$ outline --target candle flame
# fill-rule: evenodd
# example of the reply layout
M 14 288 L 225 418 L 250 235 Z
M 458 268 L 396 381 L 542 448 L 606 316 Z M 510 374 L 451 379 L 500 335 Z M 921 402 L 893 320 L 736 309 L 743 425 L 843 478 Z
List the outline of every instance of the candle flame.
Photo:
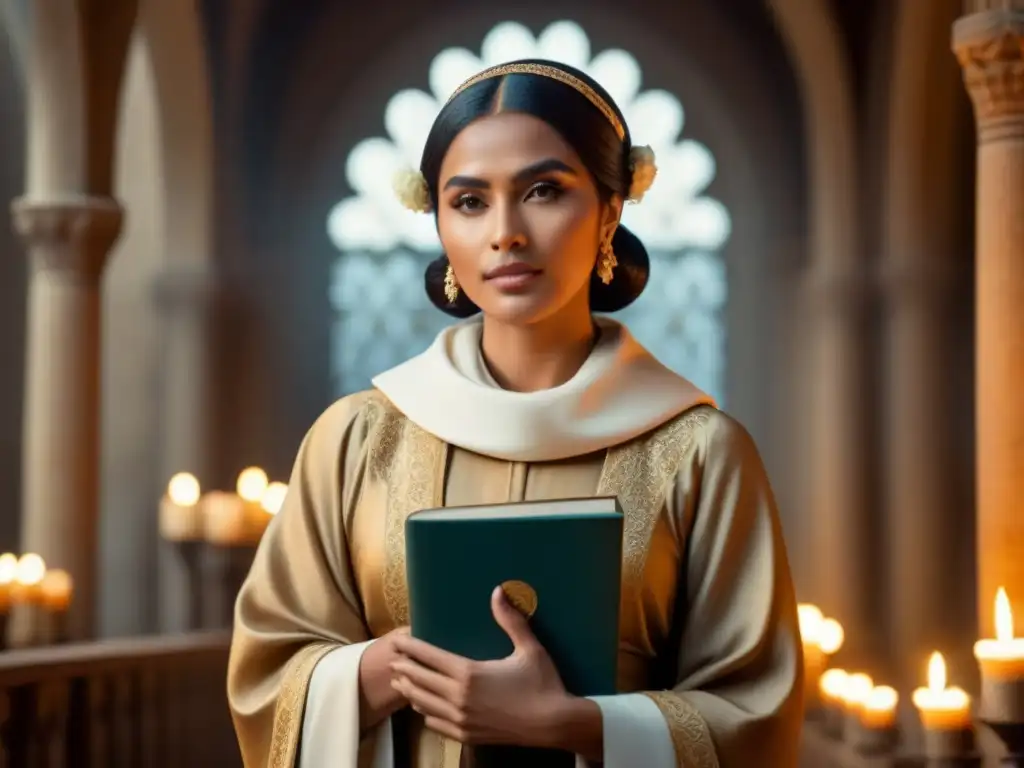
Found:
M 266 472 L 258 467 L 250 467 L 243 470 L 239 475 L 236 484 L 236 494 L 246 501 L 252 503 L 258 503 L 267 489 L 269 484 Z
M 937 651 L 932 653 L 929 660 L 927 678 L 929 690 L 934 693 L 941 693 L 946 689 L 947 683 L 947 667 L 944 658 L 940 652 Z
M 45 575 L 46 571 L 46 566 L 42 557 L 34 553 L 26 553 L 18 560 L 16 569 L 15 580 L 20 584 L 26 586 L 32 586 L 40 583 Z
M 802 641 L 806 643 L 817 643 L 822 622 L 824 621 L 824 617 L 821 611 L 817 606 L 810 604 L 798 604 L 798 619 L 800 632 Z
M 167 494 L 172 503 L 180 507 L 191 507 L 198 503 L 201 493 L 200 484 L 194 475 L 183 471 L 173 476 L 168 483 Z
M 864 708 L 870 710 L 880 712 L 892 711 L 896 709 L 899 698 L 898 693 L 892 687 L 886 686 L 879 686 L 872 689 L 864 701 Z
M 269 515 L 276 515 L 280 510 L 287 494 L 288 488 L 286 484 L 279 482 L 273 482 L 268 485 L 263 494 L 261 500 L 261 506 Z
M 818 642 L 821 649 L 826 655 L 833 655 L 841 649 L 845 639 L 845 633 L 841 624 L 836 620 L 832 618 L 827 618 L 822 621 L 818 628 Z
M 866 674 L 862 673 L 855 673 L 847 677 L 843 697 L 848 704 L 863 704 L 874 687 L 872 678 Z
M 13 553 L 7 552 L 0 555 L 0 584 L 9 584 L 15 580 L 17 574 L 18 558 Z
M 844 698 L 848 679 L 848 675 L 846 671 L 838 668 L 833 668 L 825 671 L 819 679 L 819 689 L 826 697 L 834 699 Z
M 1014 619 L 1009 598 L 1005 588 L 1000 587 L 997 592 L 995 600 L 995 636 L 998 641 L 1011 641 L 1014 637 Z

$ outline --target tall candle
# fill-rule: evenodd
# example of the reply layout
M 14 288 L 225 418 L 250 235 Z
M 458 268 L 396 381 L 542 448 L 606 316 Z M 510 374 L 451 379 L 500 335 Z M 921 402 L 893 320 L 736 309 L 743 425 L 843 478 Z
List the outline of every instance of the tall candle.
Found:
M 41 620 L 40 642 L 47 644 L 59 643 L 67 640 L 67 615 L 72 601 L 73 591 L 73 582 L 69 573 L 61 569 L 51 569 L 46 571 L 40 583 L 40 601 L 45 613 Z
M 205 539 L 210 543 L 225 546 L 235 546 L 247 543 L 249 536 L 249 529 L 246 506 L 242 498 L 235 494 L 219 491 L 213 491 L 204 495 L 201 504 Z
M 971 699 L 960 687 L 947 687 L 947 667 L 942 653 L 934 652 L 928 661 L 927 686 L 913 691 L 912 700 L 918 711 L 925 734 L 925 748 L 926 756 L 933 759 L 939 759 L 966 755 L 972 748 L 973 741 L 972 730 Z
M 266 527 L 267 521 L 267 515 L 260 503 L 269 486 L 269 482 L 266 472 L 258 467 L 248 467 L 239 474 L 236 483 L 236 493 L 242 501 L 246 522 L 246 530 L 242 541 L 237 543 L 251 544 L 258 541 Z
M 10 619 L 10 644 L 15 647 L 28 647 L 39 643 L 39 635 L 43 614 L 41 584 L 46 572 L 45 562 L 37 553 L 26 553 L 18 559 L 10 591 L 11 610 Z
M 159 513 L 159 528 L 162 537 L 169 541 L 193 541 L 201 539 L 203 522 L 199 505 L 201 494 L 200 484 L 193 475 L 183 472 L 173 476 L 169 482 L 166 493 L 160 500 Z
M 983 718 L 993 722 L 1011 722 L 1018 723 L 1024 721 L 1024 638 L 1014 637 L 1014 619 L 1008 593 L 1000 586 L 995 599 L 995 638 L 979 640 L 974 647 L 974 654 L 979 664 L 982 686 L 980 709 Z
M 823 723 L 826 734 L 839 739 L 843 734 L 845 713 L 845 705 L 844 696 L 849 675 L 842 669 L 833 668 L 825 671 L 819 679 L 819 700 L 822 706 Z

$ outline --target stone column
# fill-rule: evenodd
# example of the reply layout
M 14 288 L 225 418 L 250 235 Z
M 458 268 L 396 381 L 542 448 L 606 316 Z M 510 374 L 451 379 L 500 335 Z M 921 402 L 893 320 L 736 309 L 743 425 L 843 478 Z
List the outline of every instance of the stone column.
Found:
M 964 82 L 972 100 L 977 126 L 976 268 L 976 385 L 978 606 L 981 634 L 993 633 L 993 600 L 999 586 L 1007 588 L 1017 617 L 1024 617 L 1024 388 L 1024 3 L 1019 0 L 991 0 L 972 4 L 979 11 L 958 20 L 953 26 L 953 47 L 963 69 Z
M 167 268 L 155 285 L 154 295 L 163 320 L 162 341 L 165 351 L 162 362 L 161 477 L 164 482 L 177 472 L 190 472 L 197 477 L 203 490 L 208 490 L 218 477 L 217 457 L 220 452 L 215 441 L 217 430 L 215 417 L 217 395 L 215 389 L 216 282 L 210 265 L 183 265 Z M 166 633 L 189 630 L 188 575 L 178 554 L 167 547 L 161 547 L 159 572 L 160 588 L 160 629 Z
M 22 550 L 38 552 L 49 565 L 69 570 L 75 581 L 75 595 L 70 618 L 70 631 L 73 638 L 87 638 L 93 634 L 96 609 L 99 456 L 100 280 L 110 250 L 120 232 L 123 210 L 112 198 L 81 196 L 58 202 L 15 201 L 12 208 L 14 227 L 26 244 L 29 260 L 28 327 L 24 414 Z
M 811 389 L 809 402 L 810 446 L 808 481 L 810 490 L 808 527 L 811 533 L 807 540 L 815 588 L 807 599 L 820 605 L 825 613 L 838 619 L 847 629 L 847 642 L 843 652 L 843 663 L 849 666 L 867 666 L 875 657 L 878 640 L 872 600 L 878 591 L 872 579 L 877 570 L 871 566 L 877 555 L 873 533 L 874 528 L 867 491 L 868 482 L 866 441 L 871 409 L 866 362 L 865 331 L 866 280 L 857 267 L 823 261 L 813 267 L 808 284 L 808 309 L 810 370 L 808 376 Z

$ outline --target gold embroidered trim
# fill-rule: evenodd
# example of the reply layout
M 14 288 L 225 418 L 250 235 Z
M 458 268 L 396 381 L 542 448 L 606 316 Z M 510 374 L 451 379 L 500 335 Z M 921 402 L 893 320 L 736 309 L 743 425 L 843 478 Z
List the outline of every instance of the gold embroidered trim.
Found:
M 616 496 L 624 512 L 623 559 L 623 591 L 641 585 L 651 538 L 665 502 L 667 487 L 679 471 L 681 462 L 691 447 L 696 434 L 708 421 L 711 408 L 702 406 L 687 411 L 647 435 L 615 448 L 609 449 L 598 487 L 598 496 Z
M 390 405 L 381 404 L 382 412 L 370 438 L 369 464 L 371 475 L 384 480 L 387 488 L 387 507 L 385 527 L 385 559 L 382 586 L 385 603 L 396 627 L 409 624 L 408 592 L 406 578 L 405 523 L 410 514 L 423 509 L 440 506 L 443 499 L 443 476 L 448 446 L 444 442 L 417 426 Z
M 556 67 L 531 63 L 510 63 L 496 66 L 485 70 L 470 78 L 457 88 L 449 98 L 449 102 L 465 89 L 481 81 L 510 74 L 530 74 L 550 78 L 569 86 L 589 100 L 611 123 L 620 141 L 625 140 L 625 128 L 614 110 L 594 89 L 578 78 Z
M 645 693 L 660 709 L 668 724 L 676 756 L 678 768 L 719 768 L 717 753 L 708 725 L 698 710 L 679 695 L 669 691 L 656 691 Z
M 339 646 L 334 643 L 318 642 L 307 645 L 299 650 L 288 663 L 283 672 L 283 679 L 276 703 L 269 755 L 268 768 L 294 768 L 299 743 L 308 687 L 315 667 L 326 654 Z

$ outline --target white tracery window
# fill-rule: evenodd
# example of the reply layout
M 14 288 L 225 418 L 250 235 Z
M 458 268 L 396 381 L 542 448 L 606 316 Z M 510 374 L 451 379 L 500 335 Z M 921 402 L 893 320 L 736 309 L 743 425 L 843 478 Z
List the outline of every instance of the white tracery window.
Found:
M 553 23 L 537 36 L 515 21 L 498 24 L 484 38 L 479 55 L 462 48 L 445 48 L 429 64 L 429 93 L 412 88 L 395 93 L 386 106 L 384 122 L 388 136 L 361 140 L 348 156 L 345 173 L 354 194 L 338 203 L 328 216 L 327 232 L 341 254 L 334 268 L 330 294 L 335 313 L 332 344 L 332 367 L 338 395 L 368 388 L 371 376 L 425 349 L 437 332 L 451 320 L 429 303 L 423 288 L 423 270 L 441 252 L 432 217 L 410 212 L 397 203 L 390 185 L 394 171 L 418 164 L 429 128 L 448 96 L 464 80 L 484 67 L 521 58 L 543 58 L 561 61 L 585 71 L 601 83 L 622 108 L 636 143 L 651 145 L 657 154 L 660 175 L 642 204 L 626 206 L 622 222 L 644 241 L 652 259 L 652 278 L 641 299 L 618 315 L 636 337 L 666 364 L 721 400 L 723 390 L 725 339 L 722 312 L 727 293 L 726 269 L 718 253 L 731 231 L 730 215 L 719 202 L 701 194 L 715 175 L 715 162 L 705 145 L 680 137 L 684 120 L 683 107 L 675 96 L 663 90 L 641 90 L 642 72 L 634 55 L 614 48 L 591 56 L 589 38 L 576 22 L 565 21 Z

